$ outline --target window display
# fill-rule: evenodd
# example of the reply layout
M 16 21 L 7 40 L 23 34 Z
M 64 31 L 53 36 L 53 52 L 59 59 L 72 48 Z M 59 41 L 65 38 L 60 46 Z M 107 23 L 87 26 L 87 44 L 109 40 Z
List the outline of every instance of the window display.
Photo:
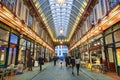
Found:
M 9 33 L 10 32 L 0 29 L 0 65 L 4 65 L 5 64 L 6 56 L 7 49 L 8 45 L 8 41 Z
M 117 58 L 118 66 L 120 66 L 120 48 L 119 48 L 115 50 L 117 51 Z

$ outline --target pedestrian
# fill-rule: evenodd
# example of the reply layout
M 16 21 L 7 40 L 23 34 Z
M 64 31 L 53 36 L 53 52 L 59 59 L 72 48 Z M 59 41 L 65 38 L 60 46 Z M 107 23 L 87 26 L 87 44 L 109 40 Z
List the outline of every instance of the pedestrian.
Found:
M 68 56 L 65 57 L 66 67 L 68 67 Z
M 55 55 L 53 59 L 54 61 L 54 66 L 56 66 L 57 57 Z
M 40 70 L 38 71 L 42 71 L 42 66 L 44 63 L 44 58 L 40 55 L 38 59 Z
M 71 58 L 71 62 L 70 60 L 72 67 L 72 73 L 74 76 L 74 72 L 75 60 L 73 55 Z
M 63 59 L 60 60 L 61 68 L 62 68 Z
M 29 66 L 28 70 L 31 71 L 32 71 L 32 69 L 34 59 L 32 54 L 29 58 L 29 64 L 28 62 Z
M 79 75 L 79 71 L 80 63 L 80 58 L 76 57 L 75 62 L 77 71 L 77 75 Z

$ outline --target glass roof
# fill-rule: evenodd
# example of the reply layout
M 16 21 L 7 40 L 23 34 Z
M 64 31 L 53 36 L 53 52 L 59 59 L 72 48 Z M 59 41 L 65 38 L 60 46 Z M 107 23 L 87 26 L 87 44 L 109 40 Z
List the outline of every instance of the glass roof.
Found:
M 33 0 L 33 1 L 35 5 L 35 6 L 43 19 L 44 22 L 48 29 L 50 29 L 50 32 L 48 32 L 52 35 L 53 35 L 54 38 L 58 38 L 56 37 L 61 36 L 60 31 L 60 29 L 63 29 L 64 30 L 62 36 L 65 36 L 63 37 L 68 38 L 71 31 L 74 27 L 74 25 L 78 23 L 81 17 L 83 12 L 84 12 L 84 10 L 86 7 L 89 1 L 90 0 L 65 0 L 65 3 L 62 5 L 57 4 L 56 0 Z

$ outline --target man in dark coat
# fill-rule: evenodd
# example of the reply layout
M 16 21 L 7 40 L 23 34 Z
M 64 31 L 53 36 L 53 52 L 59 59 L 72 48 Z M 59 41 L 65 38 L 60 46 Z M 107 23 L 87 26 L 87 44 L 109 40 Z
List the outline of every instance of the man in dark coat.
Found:
M 70 60 L 72 67 L 72 73 L 74 76 L 74 71 L 75 63 L 75 59 L 73 55 L 71 58 L 71 62 Z
M 57 57 L 55 55 L 53 59 L 54 61 L 54 66 L 56 66 Z
M 34 59 L 32 54 L 29 58 L 29 62 L 28 60 L 29 64 L 29 69 L 27 70 L 31 71 L 32 71 L 32 69 Z
M 42 70 L 42 66 L 44 63 L 44 59 L 40 56 L 39 55 L 38 61 L 40 68 L 40 72 Z

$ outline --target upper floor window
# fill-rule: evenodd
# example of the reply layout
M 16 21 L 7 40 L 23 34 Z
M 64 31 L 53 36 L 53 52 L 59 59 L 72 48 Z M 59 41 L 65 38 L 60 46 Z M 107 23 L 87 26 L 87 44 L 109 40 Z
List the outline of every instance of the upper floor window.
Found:
M 21 0 L 19 0 L 18 7 L 18 16 L 22 15 L 21 14 L 21 4 L 22 6 Z
M 120 0 L 108 0 L 109 5 L 110 9 L 114 7 L 116 4 L 120 2 Z
M 28 18 L 28 10 L 26 8 L 25 15 L 25 21 L 27 24 Z
M 28 25 L 31 29 L 32 27 L 33 21 L 33 17 L 30 15 L 29 14 Z
M 94 23 L 94 17 L 93 12 L 92 12 L 89 17 L 90 22 L 89 20 L 90 24 L 90 27 L 93 27 Z
M 104 1 L 102 0 L 100 0 L 101 10 L 102 15 L 104 15 L 105 11 Z
M 1 0 L 1 2 L 5 5 L 11 10 L 13 11 L 13 10 L 15 3 L 16 0 Z

